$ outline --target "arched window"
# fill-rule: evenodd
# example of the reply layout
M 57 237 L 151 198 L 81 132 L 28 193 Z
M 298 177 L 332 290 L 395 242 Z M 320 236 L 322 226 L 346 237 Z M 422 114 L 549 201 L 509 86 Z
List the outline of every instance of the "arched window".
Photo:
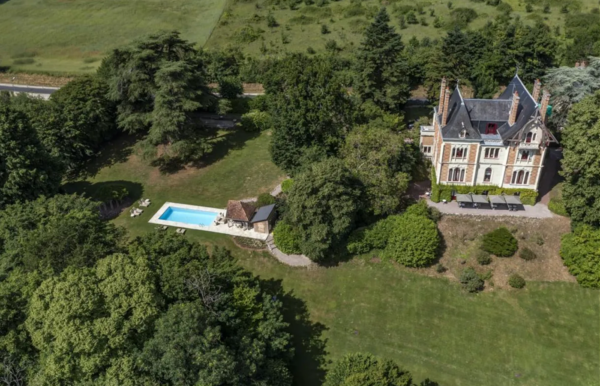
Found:
M 529 171 L 520 170 L 518 171 L 513 172 L 513 174 L 511 182 L 513 184 L 522 185 L 526 185 L 528 184 L 529 176 Z
M 463 182 L 465 177 L 465 169 L 457 168 L 450 168 L 448 174 L 448 181 L 453 182 Z
M 533 138 L 533 134 L 534 133 L 531 132 L 527 133 L 526 137 L 526 141 L 524 142 L 528 143 L 531 143 Z
M 484 177 L 483 181 L 486 182 L 490 182 L 491 180 L 492 173 L 492 169 L 490 168 L 486 168 L 484 173 Z

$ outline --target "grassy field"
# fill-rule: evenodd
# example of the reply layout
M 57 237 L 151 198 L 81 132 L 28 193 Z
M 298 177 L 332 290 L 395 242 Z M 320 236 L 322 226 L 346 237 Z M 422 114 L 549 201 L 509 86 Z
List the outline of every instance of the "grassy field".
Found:
M 104 0 L 100 1 L 86 0 L 0 0 L 0 65 L 10 66 L 17 70 L 34 71 L 48 71 L 74 73 L 89 72 L 96 68 L 102 56 L 113 48 L 123 45 L 146 34 L 166 29 L 176 29 L 182 32 L 183 37 L 201 45 L 207 41 L 225 6 L 227 0 L 172 0 L 168 1 L 154 0 Z
M 413 373 L 418 382 L 428 377 L 442 385 L 529 385 L 597 385 L 600 380 L 600 299 L 597 291 L 581 289 L 569 276 L 535 276 L 529 271 L 555 270 L 562 275 L 562 265 L 557 267 L 556 241 L 559 234 L 568 231 L 568 222 L 531 224 L 514 220 L 499 220 L 504 225 L 515 227 L 520 243 L 535 248 L 540 257 L 528 271 L 503 259 L 501 263 L 524 274 L 525 278 L 554 282 L 529 281 L 525 290 L 502 290 L 501 280 L 507 267 L 491 266 L 498 272 L 496 285 L 477 295 L 463 293 L 453 274 L 458 269 L 450 260 L 467 259 L 469 244 L 482 232 L 497 225 L 494 221 L 463 220 L 447 217 L 439 224 L 446 240 L 446 252 L 442 260 L 450 269 L 446 274 L 438 274 L 433 270 L 410 270 L 366 255 L 330 268 L 295 269 L 281 264 L 264 252 L 237 248 L 229 236 L 190 230 L 184 237 L 212 245 L 221 245 L 232 249 L 242 265 L 269 283 L 283 288 L 286 319 L 295 335 L 296 357 L 293 368 L 297 386 L 319 386 L 328 363 L 348 352 L 357 351 L 371 352 L 394 360 Z M 113 221 L 127 228 L 133 236 L 154 230 L 147 221 L 165 201 L 223 207 L 228 199 L 251 197 L 271 190 L 285 175 L 270 162 L 268 152 L 269 132 L 258 135 L 227 132 L 221 138 L 213 154 L 204 166 L 188 168 L 172 174 L 161 174 L 134 155 L 132 138 L 122 138 L 103 153 L 97 168 L 89 168 L 89 178 L 68 183 L 66 190 L 93 193 L 105 183 L 120 181 L 127 183 L 136 197 L 149 197 L 154 203 L 138 218 L 130 218 L 126 212 Z M 536 243 L 537 235 L 546 240 L 542 247 Z

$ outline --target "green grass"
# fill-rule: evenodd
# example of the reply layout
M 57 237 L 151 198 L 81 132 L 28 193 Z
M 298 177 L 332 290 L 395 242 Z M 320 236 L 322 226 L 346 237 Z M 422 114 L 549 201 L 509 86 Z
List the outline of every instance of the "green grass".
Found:
M 134 237 L 155 228 L 147 222 L 166 201 L 195 205 L 224 208 L 228 200 L 255 197 L 264 192 L 268 192 L 284 178 L 284 173 L 271 163 L 268 151 L 269 133 L 260 135 L 238 131 L 236 132 L 223 132 L 218 139 L 212 154 L 207 159 L 208 166 L 202 167 L 191 167 L 172 174 L 163 174 L 135 155 L 132 138 L 128 137 L 121 139 L 101 155 L 99 164 L 106 165 L 98 171 L 90 170 L 92 176 L 86 179 L 67 183 L 64 187 L 67 192 L 84 192 L 92 197 L 103 184 L 122 180 L 136 199 L 142 197 L 151 199 L 152 203 L 139 218 L 131 218 L 127 210 L 114 220 L 116 224 L 124 226 Z M 220 239 L 225 236 L 210 234 L 206 232 L 188 232 L 203 239 Z
M 457 283 L 440 278 L 432 278 L 413 273 L 388 263 L 372 263 L 357 259 L 333 268 L 310 270 L 291 269 L 266 258 L 253 257 L 242 260 L 245 266 L 263 278 L 281 280 L 284 288 L 296 297 L 305 301 L 313 322 L 322 326 L 328 359 L 335 359 L 349 352 L 369 352 L 394 360 L 413 373 L 415 380 L 420 381 L 428 377 L 442 385 L 545 385 L 597 385 L 600 379 L 600 303 L 597 291 L 583 289 L 572 283 L 542 283 L 528 282 L 525 290 L 503 290 L 472 295 L 464 293 Z M 318 382 L 312 373 L 299 371 L 299 385 L 317 386 Z M 295 365 L 297 369 L 309 369 L 315 358 L 302 352 Z
M 323 51 L 327 40 L 334 39 L 343 50 L 343 54 L 351 52 L 360 44 L 364 28 L 370 23 L 374 14 L 382 4 L 387 6 L 392 23 L 403 36 L 405 44 L 413 35 L 420 39 L 424 37 L 439 38 L 445 35 L 446 28 L 433 28 L 434 17 L 439 16 L 445 21 L 451 20 L 446 0 L 412 2 L 407 0 L 391 1 L 364 0 L 360 2 L 363 7 L 362 15 L 347 14 L 352 0 L 329 1 L 324 7 L 301 4 L 297 10 L 292 10 L 271 0 L 248 0 L 230 3 L 214 32 L 207 44 L 207 48 L 217 48 L 228 45 L 237 46 L 249 54 L 259 55 L 263 43 L 272 55 L 288 51 L 297 52 L 305 52 L 309 46 L 318 51 Z M 539 0 L 532 13 L 526 13 L 525 8 L 527 2 L 518 0 L 504 0 L 513 7 L 513 16 L 518 16 L 527 23 L 533 24 L 535 18 L 543 20 L 552 26 L 560 25 L 563 33 L 564 14 L 560 13 L 561 4 L 569 4 L 572 10 L 579 9 L 585 12 L 598 5 L 597 0 L 582 0 L 578 1 L 562 0 L 551 1 L 551 14 L 542 14 L 543 2 Z M 479 16 L 468 26 L 472 28 L 480 28 L 499 14 L 496 7 L 488 5 L 484 2 L 475 2 L 468 0 L 453 0 L 453 9 L 460 7 L 467 7 L 475 9 Z M 406 29 L 399 29 L 400 7 L 413 6 L 420 3 L 423 7 L 424 15 L 416 15 L 418 19 L 424 17 L 429 26 L 408 23 Z M 264 31 L 257 40 L 250 43 L 240 42 L 238 38 L 240 29 L 248 26 Z M 275 28 L 268 28 L 266 18 L 271 12 L 280 26 Z M 332 32 L 325 35 L 321 34 L 321 24 L 326 24 Z M 283 44 L 282 34 L 286 36 L 290 43 Z M 434 16 L 430 16 L 430 10 L 434 10 Z
M 370 352 L 394 360 L 413 373 L 416 382 L 428 377 L 442 385 L 528 385 L 597 385 L 600 378 L 600 299 L 597 291 L 581 289 L 577 284 L 529 282 L 524 290 L 497 290 L 474 295 L 464 293 L 458 284 L 441 277 L 428 277 L 386 262 L 376 263 L 360 258 L 330 268 L 296 269 L 281 264 L 263 252 L 237 249 L 229 236 L 199 231 L 188 231 L 184 237 L 212 245 L 220 245 L 231 248 L 243 266 L 266 281 L 282 286 L 287 293 L 283 299 L 287 318 L 295 335 L 296 356 L 293 366 L 297 386 L 319 386 L 327 362 L 353 351 Z M 66 190 L 93 193 L 104 183 L 124 180 L 137 195 L 150 198 L 153 202 L 140 218 L 129 218 L 127 212 L 113 220 L 135 236 L 154 230 L 147 221 L 165 201 L 223 207 L 228 199 L 250 197 L 271 190 L 285 175 L 271 163 L 268 152 L 269 133 L 253 135 L 242 132 L 226 132 L 205 167 L 191 168 L 164 176 L 131 153 L 133 139 L 124 138 L 113 144 L 101 157 L 98 171 L 90 167 L 91 178 L 67 183 Z
M 93 71 L 100 61 L 90 62 L 93 58 L 99 59 L 111 49 L 128 43 L 141 36 L 161 30 L 177 29 L 182 32 L 183 37 L 201 45 L 207 41 L 225 6 L 227 0 L 104 0 L 100 1 L 88 0 L 0 0 L 0 65 L 13 66 L 15 70 L 36 71 L 50 71 L 72 73 Z M 28 64 L 17 64 L 24 55 L 32 58 L 35 62 Z

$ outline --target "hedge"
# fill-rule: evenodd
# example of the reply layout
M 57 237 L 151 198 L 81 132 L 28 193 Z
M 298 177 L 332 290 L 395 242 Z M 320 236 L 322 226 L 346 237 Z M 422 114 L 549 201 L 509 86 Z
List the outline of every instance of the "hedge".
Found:
M 489 195 L 499 195 L 503 194 L 508 195 L 512 195 L 519 192 L 521 201 L 525 205 L 534 205 L 538 195 L 537 191 L 530 189 L 503 188 L 492 185 L 477 185 L 473 186 L 440 184 L 436 183 L 435 169 L 433 167 L 431 179 L 432 185 L 431 196 L 431 200 L 435 202 L 439 202 L 443 200 L 451 201 L 453 191 L 459 194 L 466 194 L 470 193 L 477 194 L 481 194 L 485 191 L 487 191 Z

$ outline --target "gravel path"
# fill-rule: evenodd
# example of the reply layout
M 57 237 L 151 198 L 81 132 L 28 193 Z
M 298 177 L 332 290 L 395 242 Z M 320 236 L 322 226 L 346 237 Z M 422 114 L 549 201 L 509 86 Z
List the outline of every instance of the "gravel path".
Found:
M 266 241 L 269 252 L 281 262 L 290 266 L 297 267 L 307 267 L 313 264 L 311 260 L 307 257 L 303 255 L 288 255 L 280 251 L 274 243 L 273 239 L 272 234 L 268 236 Z
M 428 205 L 436 208 L 442 213 L 448 214 L 467 215 L 477 216 L 516 217 L 541 218 L 551 218 L 556 216 L 548 209 L 546 205 L 539 203 L 534 206 L 527 205 L 523 206 L 524 210 L 512 211 L 505 209 L 496 209 L 496 210 L 480 208 L 481 209 L 469 208 L 460 208 L 455 200 L 446 204 L 442 203 L 435 203 L 428 199 L 427 200 Z

